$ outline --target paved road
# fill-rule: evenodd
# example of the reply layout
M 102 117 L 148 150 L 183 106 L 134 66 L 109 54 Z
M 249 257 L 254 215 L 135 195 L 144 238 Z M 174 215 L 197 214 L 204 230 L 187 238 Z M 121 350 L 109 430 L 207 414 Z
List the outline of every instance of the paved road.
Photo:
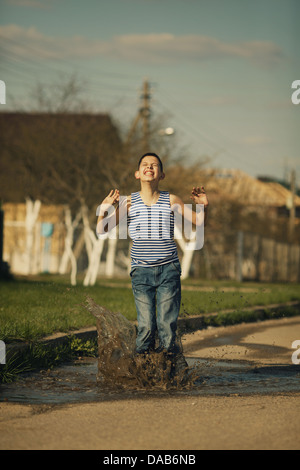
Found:
M 208 358 L 234 360 L 245 360 L 260 364 L 280 364 L 289 365 L 293 364 L 292 359 L 293 353 L 296 353 L 296 349 L 292 348 L 294 341 L 300 340 L 300 317 L 296 317 L 286 318 L 254 323 L 244 324 L 227 327 L 219 327 L 203 330 L 184 336 L 183 341 L 184 350 L 187 356 L 202 358 Z M 300 360 L 300 350 L 297 358 Z
M 224 396 L 213 395 L 206 396 L 187 394 L 173 394 L 166 393 L 159 396 L 148 396 L 101 402 L 66 405 L 67 406 L 24 405 L 9 403 L 0 403 L 0 418 L 2 431 L 0 435 L 0 449 L 69 449 L 136 450 L 141 449 L 164 450 L 233 449 L 300 449 L 300 379 L 299 377 L 299 391 L 290 393 L 254 394 L 227 394 L 228 390 L 224 390 Z M 291 358 L 294 351 L 291 347 L 292 343 L 300 338 L 300 317 L 205 330 L 186 336 L 183 343 L 186 356 L 210 360 L 221 359 L 229 361 L 249 361 L 252 365 L 293 366 Z

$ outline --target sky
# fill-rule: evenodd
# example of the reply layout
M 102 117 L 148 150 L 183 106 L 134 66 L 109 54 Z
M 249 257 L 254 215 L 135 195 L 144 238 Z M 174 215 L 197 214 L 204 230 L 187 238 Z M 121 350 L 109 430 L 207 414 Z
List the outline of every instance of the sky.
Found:
M 175 134 L 165 138 L 174 139 L 178 148 L 184 148 L 183 155 L 186 164 L 201 164 L 202 159 L 209 156 L 208 167 L 242 170 L 252 176 L 267 176 L 281 179 L 290 177 L 291 170 L 295 170 L 297 186 L 300 180 L 300 106 L 292 103 L 292 83 L 300 78 L 300 1 L 294 0 L 0 0 L 0 79 L 6 84 L 6 104 L 0 104 L 0 111 L 30 108 L 33 88 L 39 83 L 52 90 L 53 84 L 60 84 L 73 75 L 83 84 L 83 96 L 88 107 L 94 112 L 109 112 L 116 121 L 129 128 L 141 104 L 140 99 L 143 83 L 147 79 L 150 85 L 152 119 L 164 115 L 165 127 L 174 127 Z

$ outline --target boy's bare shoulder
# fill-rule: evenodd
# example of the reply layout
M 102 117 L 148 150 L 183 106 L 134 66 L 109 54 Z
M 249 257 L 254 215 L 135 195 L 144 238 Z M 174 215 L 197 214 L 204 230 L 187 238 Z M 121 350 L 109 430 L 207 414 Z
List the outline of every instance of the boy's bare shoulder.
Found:
M 171 194 L 170 192 L 170 202 L 171 206 L 174 204 L 180 204 L 180 206 L 182 202 L 181 198 L 174 194 Z

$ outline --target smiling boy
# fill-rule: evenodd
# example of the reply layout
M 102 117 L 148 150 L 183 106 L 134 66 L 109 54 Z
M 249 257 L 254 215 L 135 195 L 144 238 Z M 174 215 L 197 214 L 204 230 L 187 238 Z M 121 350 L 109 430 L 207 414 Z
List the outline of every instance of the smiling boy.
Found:
M 177 323 L 181 300 L 181 284 L 180 280 L 181 270 L 176 244 L 174 240 L 174 216 L 176 210 L 195 225 L 200 225 L 203 221 L 197 213 L 187 208 L 179 197 L 166 191 L 159 191 L 159 182 L 165 178 L 162 161 L 156 153 L 146 153 L 140 158 L 135 176 L 140 182 L 140 191 L 133 193 L 126 198 L 126 211 L 129 234 L 133 241 L 131 252 L 131 270 L 130 274 L 137 313 L 138 329 L 136 344 L 136 354 L 147 353 L 155 349 L 155 334 L 158 333 L 159 347 L 155 350 L 166 352 L 173 362 L 175 375 L 180 362 L 176 359 L 181 355 L 176 339 Z M 119 191 L 116 189 L 111 191 L 102 203 L 101 208 L 117 204 L 114 215 L 117 225 L 122 217 L 119 205 L 120 198 Z M 208 201 L 203 187 L 199 189 L 194 187 L 190 198 L 197 204 L 204 204 L 204 224 L 207 217 Z M 101 234 L 107 231 L 108 225 L 103 213 L 98 217 L 97 228 L 97 233 Z M 187 366 L 186 362 L 181 360 L 181 364 Z

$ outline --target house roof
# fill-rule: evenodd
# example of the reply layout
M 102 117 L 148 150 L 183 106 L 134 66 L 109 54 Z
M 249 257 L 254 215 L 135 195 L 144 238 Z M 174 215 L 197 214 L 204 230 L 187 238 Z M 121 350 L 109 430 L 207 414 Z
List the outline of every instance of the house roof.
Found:
M 61 122 L 61 123 L 71 121 L 76 123 L 79 125 L 84 122 L 101 124 L 101 128 L 107 126 L 115 130 L 117 135 L 118 132 L 109 115 L 105 113 L 56 113 L 34 112 L 15 112 L 5 111 L 0 113 L 0 127 L 1 133 L 5 132 L 13 127 L 15 131 L 17 130 L 19 125 L 26 124 L 30 129 L 35 129 L 35 126 L 42 121 L 46 123 L 50 123 L 55 120 Z
M 279 183 L 275 182 L 264 182 L 257 179 L 238 169 L 224 169 L 220 170 L 212 169 L 203 170 L 203 175 L 206 181 L 205 186 L 208 192 L 221 196 L 229 200 L 233 200 L 242 204 L 254 206 L 267 206 L 280 207 L 288 205 L 291 201 L 292 195 L 291 191 L 286 188 Z M 294 195 L 294 204 L 300 207 L 300 196 Z

